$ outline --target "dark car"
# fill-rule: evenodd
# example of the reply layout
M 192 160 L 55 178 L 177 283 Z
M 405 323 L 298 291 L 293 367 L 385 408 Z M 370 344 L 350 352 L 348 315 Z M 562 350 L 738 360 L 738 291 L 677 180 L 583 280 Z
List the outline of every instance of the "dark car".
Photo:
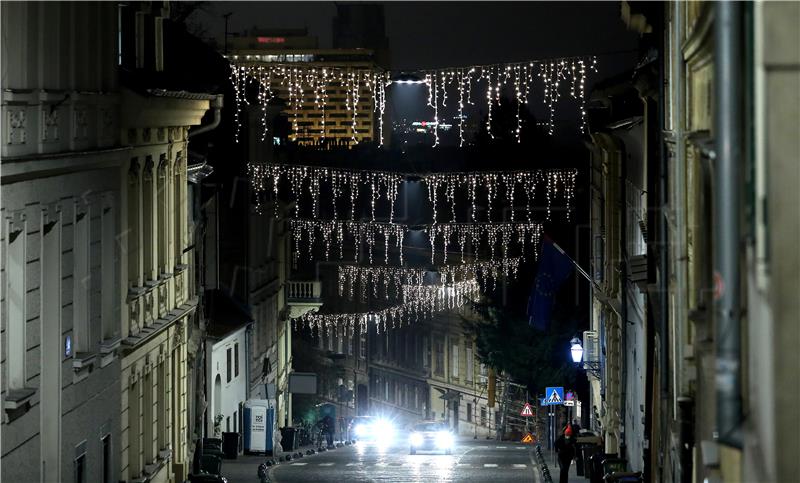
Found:
M 442 451 L 448 455 L 452 454 L 452 450 L 454 445 L 454 435 L 445 423 L 433 421 L 424 421 L 414 425 L 409 435 L 410 454 L 413 455 L 419 450 L 436 451 Z

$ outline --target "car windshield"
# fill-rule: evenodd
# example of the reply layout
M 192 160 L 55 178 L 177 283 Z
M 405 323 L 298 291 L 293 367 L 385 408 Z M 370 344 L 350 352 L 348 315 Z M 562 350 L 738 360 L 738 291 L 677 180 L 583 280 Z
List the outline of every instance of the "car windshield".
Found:
M 414 431 L 422 432 L 426 432 L 439 431 L 446 428 L 440 423 L 430 422 L 428 423 L 419 423 L 414 426 Z

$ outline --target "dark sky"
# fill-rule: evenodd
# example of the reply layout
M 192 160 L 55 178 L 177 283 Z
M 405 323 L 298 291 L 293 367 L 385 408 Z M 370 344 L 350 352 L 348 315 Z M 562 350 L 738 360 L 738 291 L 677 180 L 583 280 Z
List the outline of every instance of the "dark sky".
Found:
M 620 19 L 620 2 L 384 2 L 386 29 L 390 42 L 393 69 L 405 70 L 525 60 L 572 55 L 599 54 L 635 49 L 636 35 L 627 31 Z M 233 33 L 254 27 L 308 27 L 310 34 L 318 36 L 321 48 L 331 46 L 332 21 L 336 11 L 335 2 L 211 2 L 192 19 L 202 24 L 210 35 L 222 40 L 224 29 L 223 13 L 232 12 L 229 26 Z M 599 56 L 600 79 L 632 67 L 637 57 L 633 53 Z

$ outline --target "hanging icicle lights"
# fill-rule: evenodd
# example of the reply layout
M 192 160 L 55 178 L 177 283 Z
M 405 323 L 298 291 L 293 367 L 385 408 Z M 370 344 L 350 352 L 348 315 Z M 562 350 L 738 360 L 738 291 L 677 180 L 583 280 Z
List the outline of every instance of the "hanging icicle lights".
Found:
M 387 266 L 340 265 L 338 269 L 338 295 L 352 299 L 366 300 L 368 295 L 374 298 L 382 297 L 387 300 L 392 296 L 402 295 L 404 287 L 413 286 L 422 286 L 426 273 L 436 273 L 425 269 Z M 485 288 L 490 285 L 494 288 L 498 279 L 504 278 L 508 279 L 516 277 L 522 257 L 517 257 L 496 261 L 485 261 L 471 262 L 455 265 L 448 265 L 437 268 L 442 283 L 446 284 L 464 280 L 477 279 Z
M 491 219 L 493 203 L 502 189 L 506 199 L 506 205 L 510 208 L 510 221 L 515 222 L 515 193 L 525 193 L 526 222 L 532 222 L 533 204 L 539 187 L 544 187 L 546 203 L 546 221 L 551 220 L 553 202 L 559 199 L 564 201 L 566 217 L 569 222 L 575 193 L 577 169 L 554 169 L 527 171 L 508 171 L 420 174 L 339 169 L 323 167 L 249 163 L 248 169 L 251 185 L 256 193 L 266 192 L 269 185 L 277 197 L 282 180 L 289 180 L 291 192 L 297 202 L 295 216 L 300 216 L 300 196 L 307 192 L 311 200 L 311 216 L 317 216 L 321 182 L 330 185 L 333 196 L 332 203 L 334 219 L 338 214 L 338 200 L 348 192 L 350 196 L 350 218 L 355 220 L 355 205 L 360 193 L 368 193 L 372 218 L 375 222 L 375 205 L 381 198 L 385 198 L 390 206 L 389 222 L 393 222 L 399 185 L 408 179 L 418 179 L 427 185 L 429 201 L 433 204 L 433 222 L 438 222 L 437 204 L 441 193 L 450 204 L 452 222 L 456 222 L 456 189 L 466 189 L 470 205 L 471 221 L 476 221 L 478 208 L 477 192 L 479 187 L 486 192 L 487 219 Z
M 478 297 L 480 288 L 477 280 L 468 280 L 445 286 L 440 285 L 430 286 L 415 286 L 404 288 L 403 303 L 383 309 L 369 312 L 330 314 L 307 313 L 295 319 L 295 328 L 299 329 L 303 325 L 312 331 L 316 330 L 318 336 L 324 335 L 351 336 L 366 333 L 370 324 L 374 324 L 378 333 L 415 322 L 429 317 L 436 312 L 455 309 L 464 305 Z
M 506 88 L 512 89 L 516 110 L 516 122 L 514 133 L 517 143 L 521 142 L 522 132 L 522 107 L 528 104 L 530 95 L 536 83 L 541 82 L 543 95 L 542 99 L 550 114 L 546 122 L 549 135 L 554 134 L 556 105 L 560 99 L 564 86 L 569 85 L 570 96 L 577 101 L 580 119 L 579 128 L 581 133 L 585 133 L 586 123 L 585 96 L 585 85 L 588 71 L 597 72 L 597 58 L 593 56 L 586 56 L 514 63 L 452 68 L 421 71 L 428 93 L 428 106 L 433 109 L 434 119 L 433 125 L 434 147 L 439 146 L 439 136 L 438 129 L 441 109 L 447 106 L 447 89 L 455 84 L 458 92 L 459 146 L 465 144 L 464 133 L 463 112 L 466 106 L 475 104 L 472 97 L 472 85 L 484 82 L 486 86 L 486 99 L 487 115 L 486 128 L 490 137 L 494 138 L 492 120 L 493 107 L 500 103 L 502 90 Z
M 556 106 L 568 86 L 571 98 L 578 103 L 580 133 L 584 133 L 586 128 L 585 91 L 588 71 L 597 72 L 597 56 L 573 57 L 502 64 L 483 65 L 418 71 L 423 80 L 391 80 L 391 73 L 381 70 L 295 64 L 278 64 L 241 60 L 231 64 L 230 79 L 234 87 L 236 107 L 235 119 L 237 143 L 240 129 L 240 110 L 249 103 L 245 92 L 248 85 L 256 84 L 256 99 L 262 109 L 262 141 L 267 137 L 266 106 L 275 96 L 275 90 L 285 91 L 287 106 L 291 116 L 293 140 L 297 140 L 300 131 L 298 117 L 303 108 L 313 106 L 317 112 L 321 112 L 320 135 L 325 138 L 325 110 L 329 99 L 328 92 L 335 89 L 344 90 L 347 110 L 351 115 L 351 140 L 357 144 L 357 106 L 363 90 L 370 94 L 374 112 L 378 113 L 379 144 L 383 146 L 383 120 L 386 103 L 386 88 L 390 83 L 407 84 L 425 84 L 428 90 L 427 104 L 433 111 L 433 147 L 439 146 L 439 129 L 440 111 L 448 106 L 448 88 L 456 87 L 458 91 L 459 146 L 464 146 L 464 109 L 474 104 L 472 92 L 481 82 L 486 84 L 487 132 L 493 138 L 493 107 L 500 103 L 503 89 L 511 89 L 516 107 L 515 139 L 519 143 L 522 138 L 522 108 L 529 103 L 530 95 L 541 82 L 542 101 L 548 110 L 547 129 L 550 135 L 554 134 Z
M 439 223 L 430 225 L 425 229 L 431 244 L 431 263 L 436 263 L 436 242 L 441 239 L 443 247 L 443 264 L 448 262 L 448 249 L 452 244 L 453 237 L 458 245 L 461 253 L 460 261 L 466 264 L 466 250 L 470 245 L 475 253 L 481 251 L 481 240 L 485 238 L 490 252 L 490 261 L 495 261 L 496 247 L 499 240 L 501 247 L 501 261 L 509 258 L 509 245 L 515 241 L 523 251 L 527 243 L 534 247 L 538 245 L 542 232 L 542 226 L 537 223 L 490 223 Z
M 428 235 L 431 245 L 431 261 L 435 263 L 436 242 L 441 240 L 443 245 L 444 262 L 447 262 L 447 250 L 454 240 L 459 246 L 461 255 L 460 262 L 466 263 L 466 251 L 469 246 L 475 254 L 482 249 L 482 239 L 486 238 L 491 257 L 491 262 L 495 260 L 496 246 L 499 241 L 501 248 L 501 260 L 509 259 L 509 245 L 515 241 L 523 251 L 526 244 L 537 245 L 543 229 L 539 223 L 445 223 L 410 227 L 402 224 L 374 222 L 304 220 L 292 219 L 291 225 L 296 257 L 300 257 L 305 239 L 305 252 L 311 255 L 317 239 L 322 239 L 325 260 L 329 259 L 332 246 L 336 242 L 340 259 L 344 258 L 345 237 L 353 241 L 354 253 L 359 253 L 362 247 L 366 245 L 369 264 L 374 264 L 374 249 L 379 237 L 384 241 L 384 263 L 388 264 L 390 243 L 398 249 L 399 263 L 403 264 L 403 243 L 406 233 L 411 229 L 424 231 Z
M 351 141 L 357 144 L 359 131 L 357 120 L 360 110 L 359 105 L 363 96 L 369 95 L 378 126 L 376 137 L 382 147 L 384 138 L 383 123 L 386 104 L 386 88 L 390 82 L 390 76 L 388 72 L 364 68 L 317 66 L 298 64 L 277 64 L 252 61 L 240 63 L 231 63 L 230 81 L 233 85 L 236 105 L 235 118 L 236 130 L 235 139 L 238 143 L 241 128 L 240 113 L 244 106 L 250 105 L 247 95 L 247 87 L 253 85 L 256 90 L 256 99 L 262 110 L 262 141 L 266 139 L 268 130 L 266 115 L 266 107 L 279 91 L 286 102 L 286 108 L 289 112 L 292 129 L 292 140 L 296 141 L 301 134 L 300 123 L 308 120 L 300 118 L 305 110 L 312 109 L 320 114 L 322 118 L 319 124 L 319 136 L 313 136 L 324 140 L 326 136 L 326 109 L 330 101 L 329 92 L 344 90 L 345 108 L 351 119 L 350 127 Z

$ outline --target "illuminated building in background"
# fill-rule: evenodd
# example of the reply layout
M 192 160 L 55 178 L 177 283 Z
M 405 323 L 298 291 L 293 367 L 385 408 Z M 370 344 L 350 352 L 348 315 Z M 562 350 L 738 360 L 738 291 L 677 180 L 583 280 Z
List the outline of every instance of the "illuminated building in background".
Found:
M 307 29 L 255 29 L 229 40 L 228 59 L 239 64 L 298 64 L 319 68 L 333 67 L 371 70 L 377 68 L 372 50 L 359 48 L 335 49 L 319 49 L 316 37 L 308 35 Z M 366 86 L 360 87 L 356 109 L 356 133 L 352 131 L 353 123 L 352 114 L 347 105 L 347 90 L 345 86 L 334 83 L 327 91 L 328 96 L 324 109 L 315 101 L 313 89 L 307 89 L 304 93 L 304 101 L 300 110 L 289 104 L 282 112 L 290 118 L 297 117 L 297 135 L 292 137 L 299 145 L 314 146 L 349 146 L 353 144 L 374 141 L 376 134 L 376 116 L 372 99 Z M 283 99 L 288 99 L 288 85 L 276 80 L 271 85 L 274 95 Z

